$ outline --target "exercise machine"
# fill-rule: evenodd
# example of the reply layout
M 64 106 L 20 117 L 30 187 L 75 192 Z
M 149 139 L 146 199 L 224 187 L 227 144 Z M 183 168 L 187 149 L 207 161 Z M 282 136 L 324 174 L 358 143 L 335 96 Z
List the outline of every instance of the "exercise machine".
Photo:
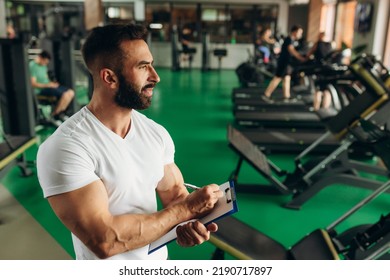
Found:
M 339 84 L 346 88 L 346 81 L 352 85 L 355 80 L 360 79 L 346 66 L 342 66 L 323 63 L 325 64 L 314 64 L 306 66 L 305 71 L 305 76 L 310 76 L 309 83 L 310 100 L 306 99 L 299 102 L 291 102 L 286 103 L 282 101 L 270 102 L 261 101 L 263 97 L 261 93 L 248 92 L 240 96 L 236 93 L 233 93 L 233 100 L 240 103 L 235 105 L 233 111 L 236 123 L 244 126 L 267 127 L 292 127 L 296 128 L 301 127 L 310 128 L 323 127 L 323 121 L 335 116 L 342 108 L 343 103 L 339 99 L 345 99 L 344 93 L 339 86 Z M 318 85 L 328 90 L 332 97 L 332 107 L 320 109 L 316 112 L 312 112 L 312 97 Z
M 211 234 L 210 242 L 216 246 L 212 259 L 224 259 L 225 251 L 237 259 L 250 260 L 337 260 L 341 259 L 352 260 L 387 259 L 390 257 L 390 213 L 380 216 L 379 220 L 372 224 L 358 225 L 348 229 L 341 233 L 337 232 L 336 227 L 346 220 L 353 214 L 372 201 L 381 194 L 387 191 L 390 187 L 390 181 L 383 184 L 367 197 L 362 200 L 357 204 L 324 229 L 320 228 L 313 231 L 305 236 L 295 244 L 289 248 L 285 248 L 281 243 L 247 224 L 232 216 L 227 217 L 217 222 L 219 228 L 217 232 Z
M 31 170 L 28 168 L 24 153 L 27 149 L 36 144 L 35 132 L 34 111 L 31 84 L 28 68 L 28 60 L 25 46 L 22 41 L 13 39 L 0 39 L 0 108 L 3 128 L 0 130 L 3 141 L 0 144 L 0 173 L 3 174 L 11 167 L 15 165 L 19 166 L 22 172 L 22 175 L 27 176 L 31 174 Z
M 295 126 L 293 122 L 285 122 L 292 127 L 268 128 L 245 126 L 237 126 L 240 131 L 254 143 L 260 147 L 263 151 L 270 152 L 301 152 L 321 137 L 326 130 L 327 121 L 329 120 L 329 115 L 328 110 L 321 109 L 316 112 L 320 119 L 324 120 L 322 124 L 316 127 L 310 128 L 302 128 Z M 350 70 L 344 73 L 345 67 L 338 67 L 333 70 L 333 75 L 328 75 L 332 72 L 327 69 L 325 76 L 316 75 L 315 79 L 321 83 L 327 83 L 329 88 L 335 88 L 330 92 L 334 92 L 338 97 L 333 99 L 334 107 L 340 110 L 347 107 L 352 100 L 363 94 L 366 90 L 364 83 L 363 78 L 355 74 Z M 336 137 L 331 136 L 326 138 L 318 144 L 313 152 L 324 153 L 330 152 L 340 145 Z M 351 149 L 356 155 L 361 155 L 370 154 L 360 145 L 355 143 Z M 284 112 L 284 106 L 278 106 L 273 105 L 276 112 Z M 271 104 L 260 110 L 263 114 L 272 108 Z M 243 107 L 262 108 L 262 106 L 236 105 Z M 374 66 L 366 65 L 362 65 L 362 68 L 369 70 Z M 363 63 L 361 58 L 361 61 L 354 64 Z
M 239 131 L 230 125 L 228 129 L 228 137 L 230 145 L 240 156 L 236 169 L 232 173 L 231 177 L 236 183 L 237 191 L 252 191 L 257 188 L 252 185 L 242 185 L 237 182 L 242 162 L 245 160 L 249 163 L 266 179 L 271 183 L 267 186 L 263 186 L 263 190 L 272 190 L 282 194 L 293 194 L 293 199 L 284 206 L 289 208 L 298 209 L 309 199 L 325 187 L 335 183 L 339 183 L 366 188 L 375 188 L 381 185 L 379 181 L 362 177 L 358 173 L 363 172 L 389 177 L 390 162 L 387 157 L 390 153 L 390 147 L 385 144 L 390 138 L 390 133 L 382 127 L 388 123 L 389 118 L 387 113 L 390 108 L 389 91 L 385 85 L 389 81 L 390 76 L 376 79 L 376 75 L 365 68 L 356 66 L 356 72 L 365 77 L 366 91 L 352 100 L 350 104 L 328 123 L 328 130 L 310 146 L 295 158 L 296 170 L 290 173 L 280 169 L 265 156 L 263 152 Z M 370 144 L 375 155 L 382 159 L 387 168 L 382 168 L 352 160 L 348 157 L 349 149 L 353 143 L 358 141 Z M 315 147 L 332 135 L 341 141 L 340 145 L 326 157 L 304 163 L 304 158 L 308 156 Z M 283 182 L 276 178 L 286 176 Z M 359 64 L 363 66 L 364 62 Z

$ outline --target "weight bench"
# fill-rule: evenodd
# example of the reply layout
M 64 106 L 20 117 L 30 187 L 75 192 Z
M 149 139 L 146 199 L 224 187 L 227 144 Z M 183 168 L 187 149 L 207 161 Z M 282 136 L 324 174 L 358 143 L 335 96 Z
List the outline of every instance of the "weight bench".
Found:
M 290 248 L 286 248 L 277 241 L 234 217 L 229 216 L 217 222 L 219 228 L 217 232 L 211 234 L 210 242 L 217 247 L 212 258 L 217 260 L 224 259 L 225 251 L 237 259 L 248 260 L 339 260 L 341 255 L 344 259 L 378 259 L 385 255 L 389 256 L 390 242 L 390 213 L 385 216 L 382 215 L 378 221 L 372 225 L 361 225 L 353 227 L 340 234 L 336 233 L 335 227 L 344 221 L 354 213 L 390 188 L 390 180 L 379 188 L 357 204 L 326 228 L 324 229 L 317 229 L 305 236 Z

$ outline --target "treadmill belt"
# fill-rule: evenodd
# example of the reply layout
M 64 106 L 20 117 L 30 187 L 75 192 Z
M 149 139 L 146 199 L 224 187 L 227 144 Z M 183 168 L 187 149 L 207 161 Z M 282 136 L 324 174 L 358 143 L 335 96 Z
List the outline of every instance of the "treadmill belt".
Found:
M 283 102 L 283 100 L 276 100 L 275 99 L 273 103 L 268 103 L 264 101 L 259 97 L 253 97 L 249 98 L 237 98 L 233 99 L 233 103 L 237 106 L 238 105 L 259 106 L 264 106 L 268 108 L 273 107 L 273 108 L 288 107 L 299 107 L 303 109 L 307 108 L 306 104 L 303 100 L 299 99 L 292 99 L 291 101 L 287 102 Z
M 317 114 L 310 112 L 268 112 L 264 113 L 260 112 L 256 112 L 238 111 L 240 112 L 236 112 L 236 117 L 237 119 L 248 120 L 257 120 L 262 121 L 260 120 L 271 121 L 284 121 L 282 122 L 289 121 L 302 121 L 315 122 L 319 122 L 320 120 Z
M 234 114 L 236 122 L 241 125 L 246 126 L 274 127 L 307 127 L 321 129 L 325 127 L 325 125 L 320 119 L 316 113 L 310 112 L 267 112 L 245 111 L 235 111 Z
M 271 112 L 276 110 L 280 112 L 280 111 L 291 112 L 295 111 L 300 112 L 304 111 L 302 112 L 308 111 L 308 109 L 306 105 L 302 102 L 296 101 L 298 102 L 292 102 L 288 103 L 284 102 L 266 103 L 264 101 L 260 100 L 252 100 L 255 102 L 242 102 L 242 100 L 241 100 L 237 102 L 235 102 L 233 110 L 236 111 L 252 111 L 267 112 Z

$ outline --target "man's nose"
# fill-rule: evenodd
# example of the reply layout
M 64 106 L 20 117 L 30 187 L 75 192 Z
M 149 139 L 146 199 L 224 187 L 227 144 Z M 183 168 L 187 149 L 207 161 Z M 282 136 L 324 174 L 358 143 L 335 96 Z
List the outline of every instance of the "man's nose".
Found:
M 156 71 L 154 67 L 151 67 L 151 71 L 150 80 L 151 80 L 156 83 L 160 82 L 160 78 Z

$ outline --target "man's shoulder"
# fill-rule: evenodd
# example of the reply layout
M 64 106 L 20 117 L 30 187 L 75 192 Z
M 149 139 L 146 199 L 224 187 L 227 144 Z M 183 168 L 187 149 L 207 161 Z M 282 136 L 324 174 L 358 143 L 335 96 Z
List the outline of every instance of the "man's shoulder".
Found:
M 155 125 L 160 126 L 157 122 L 145 115 L 135 110 L 133 110 L 133 115 L 134 119 L 138 121 L 138 122 L 142 122 L 142 123 L 150 125 L 155 126 Z
M 30 68 L 32 68 L 36 67 L 37 63 L 33 60 L 31 60 L 31 62 L 30 60 L 28 64 Z
M 138 124 L 138 126 L 141 126 L 160 135 L 162 134 L 164 135 L 169 134 L 165 127 L 152 119 L 143 114 L 139 112 L 134 110 L 135 114 L 134 113 L 135 120 Z
M 82 108 L 62 124 L 59 127 L 45 142 L 52 143 L 59 146 L 74 145 L 74 144 L 85 143 L 91 136 L 89 135 L 89 129 L 90 125 L 85 125 L 85 121 L 86 117 L 84 108 Z M 92 127 L 90 130 L 93 130 Z

